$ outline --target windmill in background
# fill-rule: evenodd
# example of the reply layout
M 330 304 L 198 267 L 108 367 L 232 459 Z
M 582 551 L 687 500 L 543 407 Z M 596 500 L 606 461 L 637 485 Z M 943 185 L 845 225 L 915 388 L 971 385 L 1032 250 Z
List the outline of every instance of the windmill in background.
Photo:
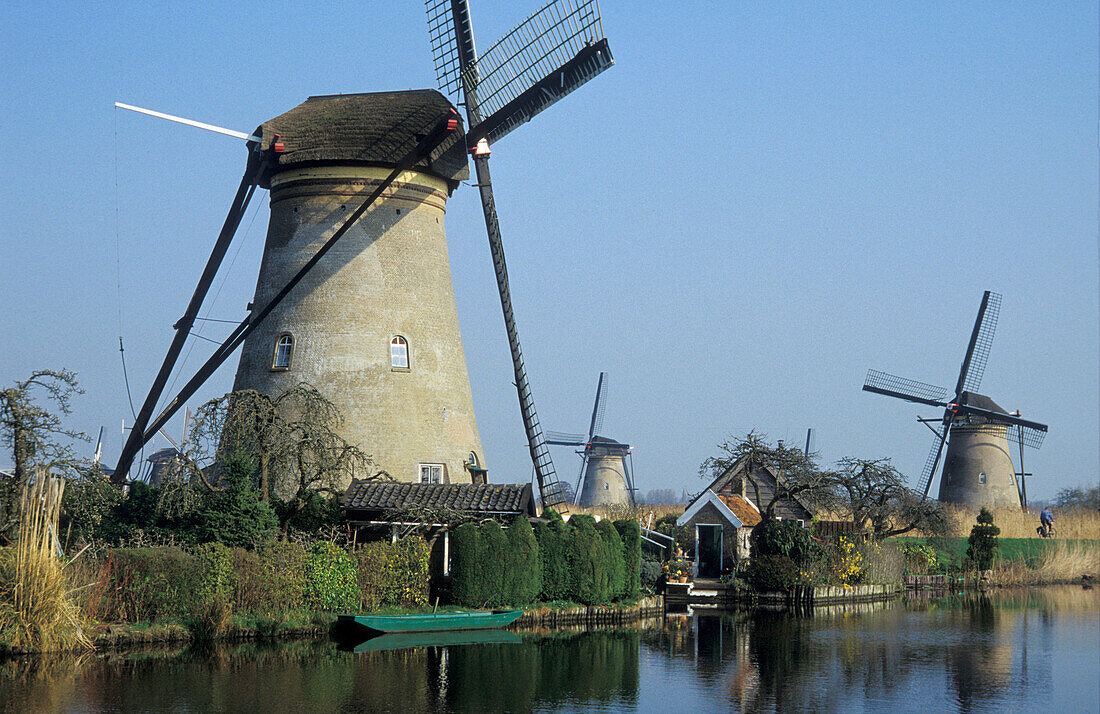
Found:
M 920 486 L 926 498 L 940 461 L 944 443 L 949 442 L 939 489 L 939 501 L 975 507 L 985 506 L 1006 507 L 1018 504 L 1026 510 L 1027 502 L 1023 463 L 1023 446 L 1039 449 L 1048 429 L 1047 425 L 1021 419 L 1018 412 L 1009 413 L 988 397 L 978 393 L 994 335 L 1001 305 L 1001 294 L 985 291 L 954 391 L 874 370 L 869 370 L 863 390 L 944 409 L 942 419 L 918 419 L 934 431 L 934 441 L 920 477 Z M 1008 440 L 1019 444 L 1020 471 L 1015 472 Z
M 607 372 L 600 372 L 588 435 L 553 432 L 548 433 L 547 444 L 575 447 L 582 456 L 582 463 L 575 492 L 575 503 L 583 507 L 614 505 L 633 505 L 635 489 L 632 477 L 631 446 L 600 435 L 602 429 L 607 396 Z
M 520 344 L 511 301 L 506 264 L 489 169 L 490 145 L 614 64 L 604 33 L 596 0 L 553 0 L 480 55 L 476 53 L 468 5 L 465 0 L 427 0 L 428 25 L 439 88 L 465 107 L 469 128 L 465 138 L 474 163 L 514 370 L 514 380 L 527 439 L 543 504 L 549 508 L 566 504 L 537 414 Z

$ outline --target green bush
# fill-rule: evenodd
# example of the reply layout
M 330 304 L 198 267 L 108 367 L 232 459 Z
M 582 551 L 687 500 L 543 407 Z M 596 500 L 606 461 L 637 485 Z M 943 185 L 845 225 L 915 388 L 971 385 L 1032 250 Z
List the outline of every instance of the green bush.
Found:
M 243 458 L 227 459 L 225 476 L 222 480 L 224 490 L 207 494 L 198 510 L 194 515 L 194 532 L 199 543 L 219 542 L 229 546 L 251 548 L 274 535 L 278 525 L 275 513 L 268 504 L 261 501 L 259 492 L 251 485 L 251 459 Z
M 483 561 L 480 535 L 478 526 L 473 523 L 464 523 L 454 530 L 452 542 L 453 549 L 452 562 L 451 597 L 454 602 L 469 606 L 480 607 L 487 599 L 484 593 L 482 574 Z
M 541 588 L 541 579 L 539 548 L 529 520 L 521 515 L 506 529 L 507 545 L 510 555 L 510 566 L 505 575 L 505 583 L 508 594 L 508 603 L 514 605 L 525 605 L 537 601 Z
M 994 518 L 991 512 L 983 506 L 977 517 L 977 522 L 972 528 L 968 539 L 967 558 L 981 570 L 987 570 L 992 568 L 992 562 L 998 546 L 997 537 L 1001 531 L 994 523 Z
M 799 573 L 798 568 L 791 558 L 783 555 L 762 555 L 753 557 L 747 568 L 746 579 L 758 592 L 789 590 L 797 583 Z
M 626 570 L 623 555 L 623 545 L 617 530 L 611 522 L 605 519 L 597 524 L 596 528 L 601 540 L 601 556 L 607 575 L 607 601 L 620 600 L 625 595 L 626 587 Z
M 253 611 L 257 614 L 278 615 L 300 611 L 307 608 L 306 596 L 307 584 L 307 553 L 304 548 L 296 544 L 283 542 L 268 542 L 261 545 L 256 552 L 259 558 L 263 574 L 266 579 L 266 586 L 260 609 Z
M 674 514 L 669 514 L 657 520 L 654 525 L 653 529 L 657 531 L 673 538 L 677 547 L 679 547 L 683 553 L 689 554 L 693 553 L 694 549 L 695 541 L 693 529 L 688 526 L 677 526 L 676 523 L 678 516 Z
M 200 574 L 198 585 L 194 593 L 192 629 L 199 636 L 214 636 L 226 630 L 232 610 L 233 587 L 235 579 L 230 550 L 220 543 L 209 543 L 201 545 L 196 549 L 195 558 Z
M 569 529 L 558 516 L 545 522 L 536 522 L 535 529 L 541 575 L 541 588 L 539 599 L 547 602 L 571 600 L 573 591 L 569 560 Z
M 639 595 L 641 584 L 641 531 L 637 520 L 631 519 L 615 520 L 614 525 L 622 541 L 622 556 L 624 564 L 624 585 L 620 596 L 628 600 L 636 599 Z
M 306 596 L 313 609 L 329 611 L 354 610 L 360 603 L 360 593 L 357 581 L 357 567 L 355 562 L 346 551 L 329 542 L 319 542 L 311 548 L 306 560 Z
M 508 601 L 505 577 L 510 568 L 511 554 L 508 548 L 507 538 L 499 524 L 494 521 L 487 521 L 479 527 L 480 549 L 484 559 L 481 566 L 481 572 L 483 583 L 482 601 L 488 606 L 502 606 Z
M 151 622 L 165 620 L 186 620 L 194 614 L 198 606 L 196 598 L 203 576 L 201 567 L 196 557 L 177 547 L 114 549 L 83 566 L 97 585 L 80 592 L 86 612 L 94 619 L 109 622 Z
M 798 566 L 803 566 L 817 562 L 823 557 L 822 547 L 812 538 L 810 531 L 791 520 L 764 520 L 754 527 L 751 535 L 752 557 L 765 556 L 783 556 L 788 558 Z
M 662 565 L 659 561 L 647 559 L 643 559 L 640 564 L 639 576 L 640 580 L 640 586 L 647 592 L 655 592 L 658 584 L 662 578 L 663 572 Z
M 606 555 L 602 540 L 596 528 L 594 519 L 589 515 L 579 514 L 572 517 L 569 524 L 570 537 L 569 550 L 569 562 L 573 577 L 572 600 L 587 605 L 603 604 L 610 601 L 610 577 Z
M 429 587 L 429 545 L 418 536 L 410 536 L 393 543 L 381 541 L 366 544 L 355 552 L 362 609 L 369 611 L 385 605 L 419 606 L 427 603 Z

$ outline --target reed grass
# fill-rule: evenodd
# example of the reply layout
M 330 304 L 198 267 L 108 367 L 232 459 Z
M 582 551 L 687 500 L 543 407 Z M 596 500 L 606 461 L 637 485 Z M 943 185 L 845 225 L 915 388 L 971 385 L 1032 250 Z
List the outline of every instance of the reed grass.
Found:
M 64 571 L 57 535 L 57 525 L 65 483 L 63 478 L 51 476 L 47 471 L 39 471 L 23 489 L 18 537 L 14 547 L 5 549 L 0 566 L 0 646 L 13 651 L 30 652 L 91 648 L 91 643 L 85 632 L 83 613 L 73 600 Z
M 1083 542 L 1059 542 L 1055 543 L 1032 568 L 1024 560 L 995 560 L 993 581 L 1000 585 L 1037 585 L 1073 582 L 1096 582 L 1100 575 L 1100 548 L 1094 544 Z
M 1083 539 L 1100 539 L 1100 511 L 1084 509 L 1055 509 L 1055 526 L 1057 538 L 1074 540 Z M 1034 508 L 1028 514 L 1017 508 L 1003 508 L 993 510 L 994 522 L 1001 529 L 1000 538 L 1038 538 L 1036 529 L 1039 525 L 1039 510 Z M 972 526 L 976 522 L 977 510 L 953 505 L 945 505 L 949 517 L 951 534 L 958 536 L 968 535 Z

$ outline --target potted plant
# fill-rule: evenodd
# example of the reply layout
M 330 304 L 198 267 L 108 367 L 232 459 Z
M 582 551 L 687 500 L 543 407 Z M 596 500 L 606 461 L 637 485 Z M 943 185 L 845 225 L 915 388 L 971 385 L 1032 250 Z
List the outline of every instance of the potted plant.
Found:
M 674 559 L 665 563 L 663 568 L 666 578 L 666 582 L 673 583 L 686 583 L 690 577 L 691 571 L 691 567 L 689 563 L 682 559 Z

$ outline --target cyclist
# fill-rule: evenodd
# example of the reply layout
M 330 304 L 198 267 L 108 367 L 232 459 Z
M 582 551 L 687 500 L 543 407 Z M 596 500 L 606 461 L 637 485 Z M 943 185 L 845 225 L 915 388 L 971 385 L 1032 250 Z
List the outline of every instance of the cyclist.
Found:
M 1039 531 L 1041 537 L 1048 538 L 1053 535 L 1053 531 L 1054 517 L 1051 509 L 1048 505 L 1040 512 L 1040 520 L 1041 524 Z

